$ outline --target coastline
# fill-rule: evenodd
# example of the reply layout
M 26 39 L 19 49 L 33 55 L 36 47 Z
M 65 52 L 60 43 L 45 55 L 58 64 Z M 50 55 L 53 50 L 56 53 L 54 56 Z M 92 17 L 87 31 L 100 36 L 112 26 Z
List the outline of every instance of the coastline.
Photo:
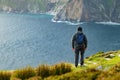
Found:
M 69 25 L 78 25 L 86 23 L 91 23 L 89 22 L 79 22 L 75 21 L 77 22 L 65 21 L 57 21 L 52 18 L 52 20 L 50 21 L 57 23 L 65 23 Z M 115 22 L 111 22 L 110 21 L 106 22 L 91 22 L 97 24 L 110 25 L 120 25 L 120 23 Z
M 64 21 L 58 20 L 58 21 L 54 19 L 54 18 L 57 13 L 56 12 L 48 11 L 50 12 L 41 13 L 27 12 L 21 12 L 17 11 L 19 12 L 11 11 L 0 11 L 0 13 L 4 13 L 11 14 L 9 13 L 18 14 L 30 14 L 37 15 L 44 14 L 53 16 L 54 17 L 50 20 L 53 22 L 58 23 L 65 23 L 69 25 L 78 25 L 86 23 L 90 23 L 88 22 L 82 22 L 75 20 L 77 21 L 66 21 L 68 20 Z M 101 22 L 92 22 L 96 24 L 110 25 L 120 25 L 120 23 L 108 21 L 103 22 L 105 21 Z

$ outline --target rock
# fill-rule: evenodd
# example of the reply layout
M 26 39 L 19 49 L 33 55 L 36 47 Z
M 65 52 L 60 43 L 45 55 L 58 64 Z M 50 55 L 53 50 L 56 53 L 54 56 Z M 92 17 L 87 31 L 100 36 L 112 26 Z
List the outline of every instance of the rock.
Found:
M 110 54 L 111 57 L 115 57 L 115 55 L 114 54 Z
M 120 54 L 117 56 L 120 57 Z
M 120 23 L 120 1 L 118 0 L 69 0 L 69 2 L 67 4 L 55 17 L 56 20 L 61 20 L 66 21 L 64 20 L 70 21 L 74 21 L 79 22 L 77 21 L 88 22 L 103 22 L 107 21 L 116 22 Z
M 113 54 L 109 54 L 104 57 L 106 58 L 112 58 L 116 56 Z
M 59 13 L 54 17 L 54 19 L 59 20 L 60 20 L 67 21 L 65 20 L 70 21 L 77 21 L 75 20 L 79 21 L 80 21 L 80 20 L 82 13 L 82 0 L 69 0 L 67 4 L 62 8 L 64 9 L 61 9 Z
M 112 60 L 109 58 L 105 58 L 105 60 Z
M 99 66 L 95 69 L 99 70 L 103 70 L 103 67 L 101 66 Z

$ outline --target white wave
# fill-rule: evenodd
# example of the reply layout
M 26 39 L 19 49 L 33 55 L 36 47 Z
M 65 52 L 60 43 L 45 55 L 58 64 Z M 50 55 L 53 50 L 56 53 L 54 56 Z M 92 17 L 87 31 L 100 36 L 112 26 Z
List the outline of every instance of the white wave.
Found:
M 66 21 L 64 22 L 70 25 L 79 25 L 85 23 L 83 22 L 72 22 Z
M 89 23 L 87 22 L 76 22 L 64 21 L 57 21 L 53 19 L 52 18 L 52 22 L 61 23 L 65 23 L 69 25 L 81 25 L 79 24 Z M 111 25 L 120 25 L 120 23 L 113 22 L 109 21 L 110 22 L 96 22 L 94 23 L 98 24 Z
M 84 22 L 76 22 L 64 21 L 57 21 L 53 19 L 52 18 L 52 22 L 61 23 L 65 23 L 69 25 L 78 25 L 86 23 Z
M 120 25 L 120 23 L 112 22 L 94 22 L 98 24 L 110 25 Z

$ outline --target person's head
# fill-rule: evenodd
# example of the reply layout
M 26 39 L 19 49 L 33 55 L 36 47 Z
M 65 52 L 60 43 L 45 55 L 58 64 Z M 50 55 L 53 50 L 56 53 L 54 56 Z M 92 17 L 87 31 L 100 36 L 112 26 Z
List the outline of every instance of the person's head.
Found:
M 82 27 L 78 26 L 78 31 L 82 31 Z

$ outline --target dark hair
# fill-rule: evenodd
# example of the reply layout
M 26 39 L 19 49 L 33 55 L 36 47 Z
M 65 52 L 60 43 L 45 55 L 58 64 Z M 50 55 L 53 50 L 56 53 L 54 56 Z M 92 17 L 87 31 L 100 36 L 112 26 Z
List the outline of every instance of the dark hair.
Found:
M 78 31 L 82 31 L 82 27 L 78 26 Z

